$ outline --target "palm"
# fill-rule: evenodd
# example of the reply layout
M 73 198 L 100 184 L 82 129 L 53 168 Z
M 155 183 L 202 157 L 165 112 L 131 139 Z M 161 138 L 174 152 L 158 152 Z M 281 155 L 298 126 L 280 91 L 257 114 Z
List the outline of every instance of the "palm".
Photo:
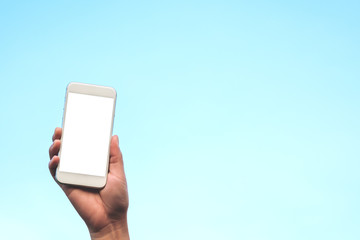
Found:
M 122 189 L 120 188 L 116 189 L 112 186 L 118 186 L 124 185 L 120 179 L 113 175 L 114 174 L 108 173 L 108 180 L 107 184 L 104 189 L 99 190 L 95 190 L 83 189 L 66 186 L 62 187 L 65 193 L 79 214 L 84 220 L 87 224 L 89 228 L 96 231 L 104 227 L 109 224 L 112 220 L 117 218 L 118 216 L 114 215 L 114 213 L 122 214 L 127 204 L 127 197 L 124 197 L 124 192 L 126 192 L 126 189 Z M 116 198 L 113 197 L 116 195 L 120 196 Z
M 65 193 L 79 214 L 84 220 L 87 224 L 89 228 L 94 229 L 100 229 L 103 227 L 102 224 L 106 225 L 108 222 L 106 215 L 106 211 L 103 204 L 100 196 L 100 192 L 91 192 L 87 190 L 80 189 L 66 186 L 63 187 Z

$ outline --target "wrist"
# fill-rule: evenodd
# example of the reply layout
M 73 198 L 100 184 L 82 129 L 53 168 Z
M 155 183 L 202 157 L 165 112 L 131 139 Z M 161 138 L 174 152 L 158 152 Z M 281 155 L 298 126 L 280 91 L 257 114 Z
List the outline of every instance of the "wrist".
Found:
M 119 222 L 112 222 L 103 228 L 98 231 L 94 232 L 90 231 L 90 235 L 92 240 L 128 240 L 130 239 L 128 231 L 127 220 Z

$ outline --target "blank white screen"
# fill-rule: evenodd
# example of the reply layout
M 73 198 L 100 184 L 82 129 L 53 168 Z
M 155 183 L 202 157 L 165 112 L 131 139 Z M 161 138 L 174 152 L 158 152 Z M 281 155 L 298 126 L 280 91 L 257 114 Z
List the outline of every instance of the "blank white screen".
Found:
M 59 171 L 99 176 L 105 176 L 106 170 L 106 165 L 108 161 L 109 141 L 110 141 L 114 99 L 112 98 L 95 96 L 68 92 L 67 103 L 63 129 L 61 152 Z

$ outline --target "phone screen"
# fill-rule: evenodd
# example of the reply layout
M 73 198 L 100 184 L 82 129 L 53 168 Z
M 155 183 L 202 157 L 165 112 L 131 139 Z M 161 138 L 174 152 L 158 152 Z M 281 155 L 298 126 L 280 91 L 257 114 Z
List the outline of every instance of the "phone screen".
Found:
M 59 171 L 97 176 L 105 176 L 109 150 L 109 142 L 112 131 L 112 123 L 114 103 L 114 98 L 89 95 L 69 92 L 67 98 L 67 104 L 63 128 L 62 141 Z

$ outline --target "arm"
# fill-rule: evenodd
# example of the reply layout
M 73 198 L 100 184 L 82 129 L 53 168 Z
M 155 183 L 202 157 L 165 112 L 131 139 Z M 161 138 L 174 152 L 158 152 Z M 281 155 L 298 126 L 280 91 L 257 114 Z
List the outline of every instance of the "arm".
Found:
M 106 186 L 101 189 L 91 189 L 66 185 L 58 183 L 74 207 L 86 224 L 90 233 L 91 239 L 104 240 L 116 239 L 118 240 L 129 239 L 127 220 L 127 211 L 129 203 L 128 196 L 127 185 L 125 175 L 122 155 L 118 145 L 118 136 L 113 136 L 111 140 L 110 147 L 109 172 Z M 49 150 L 49 154 L 50 158 L 49 167 L 50 172 L 54 179 L 56 170 L 60 160 L 57 155 L 60 148 L 60 141 L 62 132 L 62 128 L 56 128 L 53 137 L 53 143 Z
M 127 226 L 127 222 L 126 224 L 120 223 L 112 223 L 112 224 L 105 227 L 99 231 L 97 232 L 90 232 L 91 239 L 94 240 L 101 240 L 120 239 L 129 239 L 129 235 Z

